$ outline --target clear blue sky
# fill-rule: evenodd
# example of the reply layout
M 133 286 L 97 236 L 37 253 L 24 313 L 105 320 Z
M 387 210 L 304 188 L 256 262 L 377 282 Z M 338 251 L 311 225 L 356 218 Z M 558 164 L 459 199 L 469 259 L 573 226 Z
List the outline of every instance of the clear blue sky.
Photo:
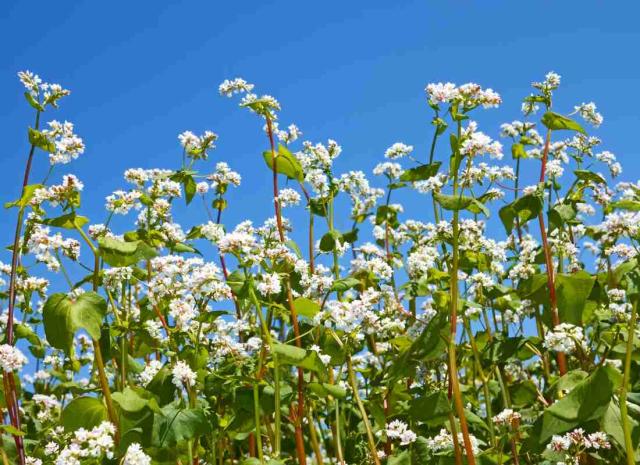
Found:
M 345 148 L 337 164 L 339 172 L 358 168 L 370 173 L 387 146 L 399 140 L 416 146 L 417 155 L 426 157 L 431 114 L 425 103 L 423 88 L 430 81 L 478 82 L 502 93 L 505 103 L 501 109 L 482 113 L 481 128 L 496 137 L 499 123 L 519 117 L 519 100 L 529 92 L 529 83 L 553 69 L 564 77 L 557 109 L 569 111 L 575 103 L 594 100 L 605 117 L 605 125 L 595 133 L 605 140 L 604 148 L 616 153 L 626 169 L 625 179 L 637 179 L 640 94 L 639 30 L 640 2 L 565 1 L 332 1 L 315 2 L 293 1 L 227 2 L 205 1 L 63 1 L 49 2 L 4 0 L 0 17 L 0 103 L 0 124 L 4 142 L 0 151 L 1 201 L 16 198 L 27 149 L 26 128 L 32 121 L 32 111 L 26 104 L 15 72 L 27 68 L 74 91 L 60 110 L 45 117 L 73 120 L 88 149 L 82 158 L 55 175 L 56 182 L 66 170 L 76 173 L 87 185 L 84 211 L 94 222 L 102 222 L 104 196 L 124 185 L 120 174 L 128 167 L 178 167 L 180 152 L 176 136 L 186 128 L 198 133 L 209 128 L 221 136 L 211 161 L 226 160 L 243 175 L 244 187 L 232 194 L 228 225 L 250 216 L 261 220 L 271 212 L 269 180 L 260 153 L 266 146 L 257 118 L 216 94 L 221 80 L 239 76 L 257 84 L 257 91 L 274 95 L 283 103 L 282 123 L 295 122 L 312 142 L 334 138 Z M 0 217 L 2 244 L 9 243 L 15 212 Z M 40 180 L 47 164 L 41 152 L 33 180 Z

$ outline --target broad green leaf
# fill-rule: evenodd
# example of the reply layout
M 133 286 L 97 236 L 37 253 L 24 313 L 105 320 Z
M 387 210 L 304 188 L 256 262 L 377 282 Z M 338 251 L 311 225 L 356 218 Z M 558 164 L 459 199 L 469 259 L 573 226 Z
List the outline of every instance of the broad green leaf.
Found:
M 482 203 L 476 199 L 471 197 L 458 195 L 447 195 L 438 193 L 434 195 L 435 200 L 440 204 L 443 209 L 456 211 L 463 210 L 467 210 L 473 213 L 482 213 L 486 216 L 490 215 L 488 208 Z
M 301 315 L 311 319 L 320 311 L 320 305 L 315 301 L 304 297 L 300 297 L 295 299 L 293 303 L 295 308 L 298 315 Z
M 411 400 L 409 414 L 414 421 L 424 422 L 430 427 L 438 426 L 446 422 L 451 411 L 451 405 L 446 392 L 440 391 L 436 391 L 421 397 L 417 397 Z
M 189 175 L 183 179 L 183 184 L 185 192 L 185 199 L 187 206 L 191 202 L 196 192 L 196 184 L 193 176 Z
M 105 406 L 101 400 L 94 397 L 83 396 L 74 399 L 66 406 L 62 412 L 62 424 L 67 432 L 72 432 L 81 428 L 90 429 L 98 425 L 102 422 L 107 420 L 107 411 Z
M 127 386 L 122 392 L 113 392 L 112 395 L 113 400 L 119 405 L 121 409 L 127 412 L 137 412 L 142 410 L 149 404 L 149 400 L 142 397 L 135 391 Z
M 52 294 L 47 300 L 43 309 L 43 319 L 47 340 L 53 347 L 64 350 L 69 354 L 72 349 L 73 337 L 78 330 L 83 329 L 95 340 L 99 340 L 101 333 L 101 325 L 107 309 L 106 301 L 101 296 L 94 292 L 86 292 L 74 299 L 63 293 Z
M 421 165 L 417 167 L 406 170 L 400 177 L 400 181 L 411 182 L 419 181 L 428 179 L 436 175 L 441 165 L 441 162 L 436 162 L 429 164 Z
M 515 226 L 514 222 L 517 217 L 521 226 L 537 216 L 542 211 L 543 205 L 542 201 L 538 195 L 526 195 L 503 207 L 499 210 L 499 215 L 507 233 L 510 234 Z
M 306 385 L 306 387 L 317 395 L 321 397 L 325 397 L 332 396 L 336 398 L 341 399 L 345 398 L 347 393 L 346 389 L 338 385 L 334 384 L 325 383 L 311 382 Z
M 4 207 L 7 208 L 17 207 L 21 210 L 25 208 L 29 203 L 33 197 L 36 190 L 45 187 L 41 184 L 33 184 L 25 186 L 21 198 L 12 202 L 8 202 L 4 204 Z
M 28 133 L 29 138 L 29 142 L 33 145 L 49 153 L 55 153 L 56 149 L 55 143 L 47 138 L 44 133 L 33 128 L 29 128 Z
M 606 180 L 599 174 L 586 170 L 575 170 L 574 172 L 577 178 L 583 181 L 592 182 L 596 184 L 605 184 Z
M 616 210 L 636 211 L 640 211 L 640 202 L 635 200 L 620 200 L 612 202 L 607 207 L 612 210 Z
M 182 408 L 174 402 L 165 406 L 161 410 L 161 414 L 156 414 L 156 418 L 153 425 L 154 435 L 154 441 L 158 447 L 165 447 L 178 444 L 204 434 L 208 433 L 211 429 L 211 424 L 207 419 L 204 411 L 199 408 Z
M 294 365 L 323 375 L 326 371 L 326 367 L 319 357 L 317 352 L 310 350 L 306 350 L 293 345 L 278 343 L 273 343 L 272 348 L 273 352 L 277 354 L 279 362 L 286 365 Z
M 345 292 L 350 289 L 357 287 L 360 283 L 360 281 L 353 277 L 344 277 L 346 278 L 339 279 L 334 281 L 331 288 L 331 291 L 340 292 Z
M 512 156 L 514 159 L 523 158 L 527 158 L 527 154 L 525 150 L 524 145 L 520 143 L 517 143 L 512 145 Z
M 325 252 L 329 252 L 335 249 L 337 241 L 342 241 L 342 235 L 339 231 L 335 230 L 331 230 L 323 235 L 320 241 L 319 247 L 321 251 Z
M 46 219 L 42 221 L 42 223 L 50 226 L 57 227 L 65 229 L 73 229 L 80 228 L 86 224 L 90 220 L 83 216 L 77 215 L 73 212 L 54 218 Z
M 133 241 L 129 242 L 120 240 L 113 238 L 106 237 L 98 239 L 100 255 L 105 262 L 112 266 L 119 267 L 132 265 L 142 260 L 155 257 L 157 253 L 155 249 L 149 246 L 142 241 Z
M 281 174 L 283 174 L 289 178 L 300 182 L 304 182 L 304 174 L 303 169 L 296 157 L 285 147 L 283 145 L 279 145 L 276 157 L 276 171 Z M 273 170 L 274 163 L 272 151 L 263 151 L 263 157 L 267 166 Z
M 586 135 L 586 131 L 582 127 L 580 124 L 569 118 L 560 114 L 552 112 L 546 112 L 542 118 L 542 122 L 548 129 L 555 130 L 571 130 L 579 132 Z
M 583 270 L 572 274 L 557 274 L 555 284 L 558 301 L 558 310 L 561 321 L 577 325 L 581 325 L 583 320 L 582 316 L 588 298 L 594 285 L 596 278 Z

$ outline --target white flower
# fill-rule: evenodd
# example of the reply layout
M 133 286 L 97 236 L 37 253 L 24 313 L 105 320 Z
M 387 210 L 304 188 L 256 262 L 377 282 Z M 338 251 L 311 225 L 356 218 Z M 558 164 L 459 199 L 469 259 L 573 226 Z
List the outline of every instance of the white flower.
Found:
M 543 344 L 547 349 L 559 352 L 573 353 L 578 345 L 581 349 L 586 350 L 586 345 L 583 330 L 582 328 L 568 323 L 563 323 L 554 327 L 553 330 L 548 332 L 546 336 Z
M 281 207 L 284 207 L 297 205 L 300 203 L 301 197 L 299 193 L 293 189 L 289 188 L 281 189 L 278 195 L 278 200 Z
M 186 363 L 182 361 L 178 361 L 175 365 L 172 371 L 172 382 L 176 387 L 181 388 L 185 385 L 185 386 L 192 387 L 196 384 L 196 375 Z
M 385 151 L 385 158 L 392 159 L 396 159 L 404 157 L 408 155 L 413 151 L 414 147 L 405 144 L 400 142 L 395 143 Z
M 136 443 L 131 443 L 127 449 L 125 456 L 123 460 L 122 465 L 151 465 L 151 458 L 145 454 L 140 444 Z
M 0 347 L 0 365 L 4 371 L 8 372 L 17 371 L 21 370 L 24 365 L 28 363 L 28 360 L 21 351 L 17 348 L 8 344 L 2 344 Z
M 415 433 L 409 429 L 407 424 L 399 420 L 394 420 L 386 425 L 385 431 L 387 438 L 392 439 L 400 439 L 400 445 L 407 445 L 415 441 L 417 437 Z
M 243 93 L 247 93 L 252 91 L 255 85 L 247 83 L 244 79 L 240 78 L 236 78 L 232 80 L 227 79 L 220 84 L 219 89 L 219 93 L 228 97 L 230 97 L 234 94 Z
M 597 110 L 596 106 L 594 102 L 587 103 L 583 103 L 579 105 L 574 107 L 574 113 L 578 113 L 584 120 L 596 127 L 600 126 L 603 121 L 603 117 Z
M 161 369 L 163 365 L 160 361 L 156 360 L 150 360 L 145 366 L 142 372 L 138 374 L 138 381 L 144 386 L 148 385 L 151 381 Z
M 262 276 L 262 281 L 258 283 L 256 287 L 259 292 L 265 297 L 269 295 L 281 293 L 281 286 L 280 279 L 277 273 L 272 273 L 270 274 L 266 274 Z

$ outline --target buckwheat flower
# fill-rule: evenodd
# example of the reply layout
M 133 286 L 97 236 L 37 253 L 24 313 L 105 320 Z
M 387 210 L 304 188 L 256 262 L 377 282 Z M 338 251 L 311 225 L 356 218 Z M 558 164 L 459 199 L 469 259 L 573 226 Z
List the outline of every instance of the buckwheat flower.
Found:
M 217 243 L 221 240 L 224 235 L 224 229 L 222 225 L 209 221 L 208 223 L 204 224 L 200 227 L 201 232 L 205 238 L 215 243 Z
M 196 136 L 192 131 L 185 131 L 178 136 L 178 138 L 187 155 L 194 160 L 207 158 L 207 151 L 215 148 L 214 142 L 218 139 L 218 135 L 211 131 L 207 131 L 201 136 Z
M 137 202 L 143 194 L 137 191 L 128 192 L 121 190 L 116 190 L 110 195 L 106 197 L 106 203 L 105 208 L 109 211 L 115 214 L 127 214 L 133 208 L 140 208 L 140 204 Z
M 65 164 L 75 159 L 80 155 L 84 153 L 85 146 L 81 138 L 73 133 L 74 128 L 73 123 L 66 121 L 63 124 L 55 120 L 47 123 L 49 128 L 40 132 L 54 145 L 55 151 L 49 155 L 51 165 L 60 164 Z
M 174 385 L 178 388 L 182 388 L 184 385 L 190 387 L 195 386 L 196 382 L 196 375 L 186 363 L 182 361 L 178 361 L 175 365 L 172 371 L 172 381 Z
M 46 444 L 44 450 L 45 455 L 49 456 L 58 453 L 60 446 L 56 443 L 52 441 Z
M 561 80 L 561 76 L 556 73 L 552 71 L 545 75 L 545 80 L 542 82 L 533 82 L 532 85 L 535 88 L 547 93 L 552 90 L 558 89 Z
M 319 346 L 314 344 L 308 349 L 317 353 L 320 359 L 325 365 L 329 364 L 331 360 L 331 356 L 323 353 L 320 347 Z
M 25 457 L 25 464 L 28 465 L 43 465 L 43 463 L 41 459 L 30 456 L 26 456 L 28 457 Z
M 240 78 L 236 78 L 232 80 L 227 79 L 220 84 L 219 89 L 219 93 L 225 96 L 230 97 L 235 94 L 243 93 L 247 93 L 252 91 L 255 85 L 247 83 L 244 79 Z
M 21 370 L 24 365 L 28 363 L 28 359 L 24 355 L 19 349 L 8 344 L 2 344 L 0 347 L 0 365 L 4 371 L 8 372 L 17 371 Z
M 603 121 L 603 117 L 597 110 L 596 106 L 594 102 L 587 103 L 583 103 L 579 105 L 574 107 L 574 113 L 578 113 L 583 119 L 595 127 L 599 127 Z
M 281 286 L 280 279 L 277 273 L 273 273 L 269 274 L 262 275 L 262 281 L 259 282 L 256 287 L 259 292 L 265 297 L 270 295 L 277 294 L 281 292 Z
M 571 353 L 575 351 L 577 346 L 583 348 L 581 349 L 586 350 L 586 342 L 582 328 L 568 323 L 563 323 L 554 327 L 553 330 L 548 332 L 543 343 L 544 347 L 550 350 L 558 352 Z
M 123 459 L 122 465 L 151 465 L 151 458 L 145 454 L 140 444 L 136 443 L 129 444 L 129 446 Z
M 450 432 L 443 428 L 439 431 L 439 434 L 431 438 L 427 438 L 427 446 L 431 451 L 436 453 L 447 450 L 453 450 L 453 438 Z M 479 443 L 477 439 L 474 435 L 470 434 L 469 437 L 472 448 L 472 452 L 474 455 L 479 453 Z M 465 446 L 462 433 L 458 433 L 458 443 L 464 451 Z
M 550 160 L 547 164 L 547 174 L 552 178 L 558 178 L 562 176 L 564 172 L 564 169 L 560 160 Z
M 408 429 L 408 425 L 400 420 L 395 420 L 386 424 L 385 431 L 387 438 L 392 439 L 399 439 L 401 445 L 407 445 L 415 441 L 417 438 L 416 434 L 412 431 Z
M 154 339 L 159 342 L 163 342 L 167 339 L 163 333 L 163 327 L 161 323 L 153 320 L 148 320 L 144 322 L 144 327 L 148 334 Z
M 179 329 L 184 330 L 188 329 L 190 324 L 191 320 L 197 316 L 197 311 L 191 303 L 181 300 L 173 300 L 169 305 L 169 315 L 175 320 L 176 328 Z
M 183 231 L 180 225 L 176 223 L 163 223 L 161 229 L 165 236 L 170 242 L 179 243 L 186 241 L 186 235 Z
M 147 362 L 143 370 L 137 376 L 138 380 L 142 386 L 147 386 L 160 370 L 163 366 L 162 362 L 155 360 L 151 360 Z
M 298 205 L 300 203 L 301 197 L 299 193 L 293 189 L 289 188 L 286 188 L 279 191 L 277 199 L 281 207 L 285 207 Z
M 485 154 L 489 154 L 492 159 L 501 159 L 503 156 L 501 143 L 497 141 L 493 141 L 489 136 L 479 131 L 475 131 L 475 126 L 470 125 L 470 135 L 462 143 L 461 148 L 461 152 L 466 155 L 473 156 Z
M 239 186 L 241 181 L 241 176 L 236 172 L 231 170 L 226 162 L 218 162 L 216 165 L 215 172 L 206 178 L 211 181 L 211 186 L 217 193 L 222 194 L 226 192 L 228 185 Z
M 33 97 L 37 97 L 39 92 L 39 87 L 43 80 L 37 75 L 27 70 L 25 71 L 21 71 L 17 73 L 19 79 L 24 86 L 29 92 Z
M 520 413 L 516 412 L 511 409 L 504 409 L 504 410 L 492 418 L 492 420 L 496 425 L 501 426 L 505 425 L 511 427 L 517 425 L 521 418 Z
M 437 105 L 439 103 L 448 103 L 452 101 L 459 96 L 458 91 L 455 84 L 450 82 L 446 83 L 440 83 L 431 83 L 426 86 L 425 90 L 427 94 L 429 103 L 433 105 Z
M 204 182 L 198 182 L 196 185 L 196 192 L 202 195 L 206 194 L 209 190 L 209 185 L 208 183 L 203 181 Z
M 413 151 L 414 147 L 405 144 L 400 142 L 396 142 L 390 147 L 385 151 L 385 158 L 391 159 L 393 160 L 398 159 L 404 157 L 408 155 Z
M 400 177 L 404 171 L 400 164 L 396 163 L 388 162 L 379 163 L 374 169 L 373 172 L 374 175 L 384 175 L 392 179 L 396 179 Z
M 302 133 L 298 127 L 294 124 L 288 126 L 287 130 L 281 130 L 277 129 L 277 123 L 273 123 L 274 128 L 274 132 L 280 141 L 288 145 L 289 144 L 295 141 L 302 136 Z

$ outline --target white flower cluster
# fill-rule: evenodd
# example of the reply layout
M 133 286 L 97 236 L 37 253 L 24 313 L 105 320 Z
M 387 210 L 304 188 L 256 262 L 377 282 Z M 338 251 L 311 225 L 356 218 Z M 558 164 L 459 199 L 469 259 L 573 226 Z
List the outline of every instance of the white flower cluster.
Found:
M 428 98 L 428 102 L 432 105 L 437 105 L 440 103 L 453 103 L 460 102 L 466 107 L 473 107 L 481 105 L 485 108 L 490 108 L 499 106 L 502 101 L 500 95 L 491 89 L 483 89 L 480 85 L 473 83 L 464 84 L 458 87 L 453 83 L 450 82 L 446 83 L 431 83 L 427 85 L 425 90 Z
M 24 354 L 17 348 L 8 344 L 2 344 L 0 347 L 0 365 L 5 372 L 20 371 L 24 365 L 28 363 L 28 360 Z
M 59 454 L 55 460 L 55 465 L 80 465 L 84 460 L 89 458 L 98 459 L 105 457 L 112 460 L 114 453 L 114 439 L 115 429 L 114 425 L 109 422 L 103 422 L 99 425 L 91 430 L 87 430 L 83 428 L 76 430 L 70 442 Z
M 564 454 L 565 463 L 576 465 L 581 464 L 580 455 L 585 452 L 592 451 L 598 451 L 604 449 L 610 449 L 611 445 L 606 434 L 602 432 L 598 432 L 586 434 L 582 427 L 571 431 L 562 436 L 558 435 L 554 435 L 547 447 L 548 450 Z
M 427 445 L 430 450 L 435 453 L 446 451 L 453 450 L 453 438 L 450 432 L 442 427 L 439 434 L 431 438 L 427 438 Z M 469 437 L 471 444 L 473 454 L 475 455 L 479 453 L 479 441 L 474 435 L 470 434 Z M 458 442 L 463 450 L 466 448 L 463 440 L 463 436 L 460 431 L 458 434 Z
M 55 150 L 48 156 L 52 165 L 68 163 L 77 158 L 84 153 L 85 146 L 81 138 L 74 133 L 74 125 L 70 122 L 66 121 L 63 123 L 54 120 L 48 123 L 49 129 L 43 130 L 42 134 L 55 146 Z
M 129 444 L 129 446 L 123 459 L 122 465 L 151 465 L 151 458 L 145 454 L 140 444 L 136 443 Z
M 197 377 L 195 372 L 192 371 L 190 367 L 186 363 L 182 361 L 177 361 L 172 370 L 172 382 L 176 387 L 180 389 L 185 386 L 187 387 L 191 387 L 195 386 Z
M 583 332 L 583 328 L 567 323 L 561 323 L 547 333 L 543 344 L 547 349 L 558 352 L 573 353 L 576 349 L 578 347 L 584 350 L 587 349 L 585 337 Z
M 395 420 L 386 424 L 385 429 L 385 434 L 388 439 L 397 439 L 400 441 L 400 445 L 407 445 L 413 443 L 417 439 L 417 435 L 409 429 L 407 424 L 399 420 Z

